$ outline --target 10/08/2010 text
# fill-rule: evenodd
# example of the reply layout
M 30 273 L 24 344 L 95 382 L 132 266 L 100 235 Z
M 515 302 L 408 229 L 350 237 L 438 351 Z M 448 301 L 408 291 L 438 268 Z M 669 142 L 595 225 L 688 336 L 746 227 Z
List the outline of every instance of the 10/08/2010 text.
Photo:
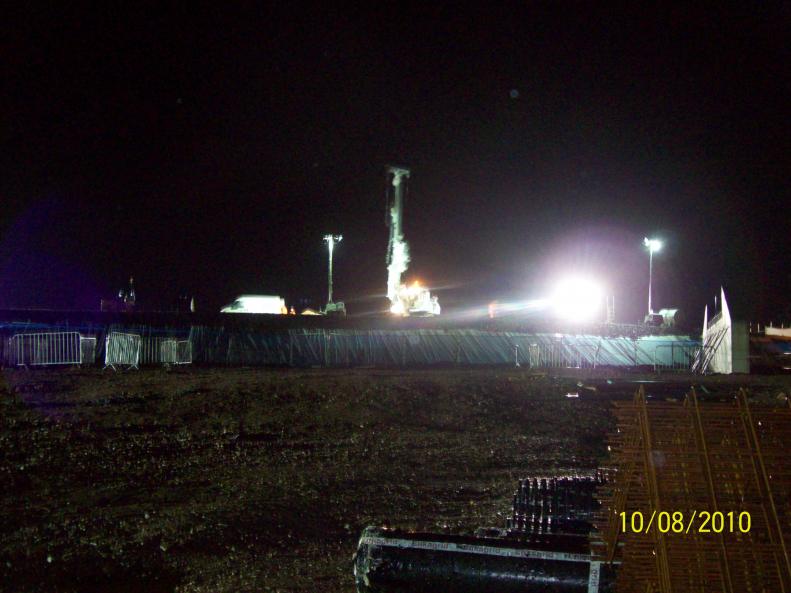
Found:
M 751 526 L 751 515 L 746 511 L 739 513 L 732 511 L 723 513 L 718 511 L 712 513 L 707 511 L 693 511 L 689 516 L 680 511 L 671 512 L 654 510 L 648 519 L 641 511 L 620 513 L 621 523 L 621 529 L 623 533 L 649 533 L 652 529 L 656 529 L 661 533 L 687 534 L 691 531 L 699 533 L 749 533 Z

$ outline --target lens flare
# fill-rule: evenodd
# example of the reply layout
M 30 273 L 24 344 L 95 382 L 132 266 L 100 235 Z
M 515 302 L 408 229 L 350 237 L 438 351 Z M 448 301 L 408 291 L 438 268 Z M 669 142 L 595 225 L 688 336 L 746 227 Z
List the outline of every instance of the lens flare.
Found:
M 556 316 L 563 319 L 577 322 L 592 321 L 602 312 L 603 291 L 597 283 L 589 279 L 581 277 L 570 277 L 561 281 L 556 287 L 551 300 L 553 309 Z

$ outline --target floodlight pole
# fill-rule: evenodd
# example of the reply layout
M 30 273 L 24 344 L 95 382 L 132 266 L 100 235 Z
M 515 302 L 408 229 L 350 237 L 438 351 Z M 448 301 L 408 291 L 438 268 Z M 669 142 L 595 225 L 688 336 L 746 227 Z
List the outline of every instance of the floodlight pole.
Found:
M 342 240 L 342 235 L 330 235 L 325 235 L 324 240 L 327 241 L 329 255 L 328 278 L 328 304 L 333 304 L 333 298 L 332 294 L 333 288 L 333 257 L 334 245 Z
M 659 240 L 644 238 L 644 244 L 649 250 L 649 275 L 648 298 L 648 315 L 653 314 L 652 305 L 652 275 L 653 253 L 661 248 L 662 244 Z
M 652 269 L 653 251 L 653 247 L 649 245 L 649 276 L 648 299 L 648 314 L 651 315 L 653 311 L 652 310 Z

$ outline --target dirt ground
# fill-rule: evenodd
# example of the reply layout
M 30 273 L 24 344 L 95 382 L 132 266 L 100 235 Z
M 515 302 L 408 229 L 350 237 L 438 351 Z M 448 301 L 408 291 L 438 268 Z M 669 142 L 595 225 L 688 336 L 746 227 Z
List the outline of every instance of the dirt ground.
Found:
M 534 473 L 571 472 L 595 468 L 606 457 L 605 435 L 614 425 L 608 400 L 633 393 L 634 383 L 604 392 L 577 386 L 578 376 L 553 377 L 522 370 L 326 370 L 192 369 L 115 372 L 76 369 L 57 371 L 5 371 L 0 386 L 0 591 L 228 592 L 267 591 L 354 592 L 351 559 L 360 531 L 370 523 L 463 534 L 482 526 L 503 526 L 518 478 Z M 791 382 L 786 377 L 762 381 L 761 394 L 769 400 L 790 392 Z M 752 379 L 709 385 L 725 393 Z M 691 379 L 676 377 L 680 397 Z

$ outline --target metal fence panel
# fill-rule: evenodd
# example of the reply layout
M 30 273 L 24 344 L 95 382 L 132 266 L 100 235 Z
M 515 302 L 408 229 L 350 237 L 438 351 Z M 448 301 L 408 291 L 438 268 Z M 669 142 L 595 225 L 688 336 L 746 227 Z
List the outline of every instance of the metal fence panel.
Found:
M 79 332 L 42 332 L 36 333 L 16 334 L 10 338 L 8 351 L 9 363 L 13 366 L 39 366 L 81 364 L 82 360 L 81 340 Z
M 142 365 L 154 365 L 168 362 L 170 358 L 175 358 L 175 340 L 171 338 L 156 337 L 150 336 L 141 336 L 140 355 L 139 363 Z M 174 342 L 171 348 L 170 342 Z
M 190 340 L 180 340 L 176 337 L 144 336 L 141 339 L 141 350 L 139 363 L 142 365 L 156 365 L 160 364 L 171 365 L 189 364 L 192 363 L 192 346 Z
M 115 368 L 118 366 L 127 366 L 131 368 L 139 368 L 141 347 L 141 336 L 137 334 L 130 334 L 118 332 L 111 332 L 106 338 L 105 361 L 105 367 Z
M 163 364 L 177 364 L 177 340 L 174 338 L 164 338 L 160 342 L 159 362 Z
M 663 371 L 691 371 L 699 357 L 700 347 L 687 345 L 682 343 L 677 344 L 672 343 L 665 345 L 659 345 L 655 347 L 654 362 L 654 370 L 658 372 Z
M 179 365 L 184 364 L 192 364 L 192 344 L 190 340 L 181 340 L 176 342 L 176 360 L 175 364 Z
M 97 338 L 92 336 L 80 336 L 80 358 L 81 364 L 93 365 L 96 361 L 96 352 Z

